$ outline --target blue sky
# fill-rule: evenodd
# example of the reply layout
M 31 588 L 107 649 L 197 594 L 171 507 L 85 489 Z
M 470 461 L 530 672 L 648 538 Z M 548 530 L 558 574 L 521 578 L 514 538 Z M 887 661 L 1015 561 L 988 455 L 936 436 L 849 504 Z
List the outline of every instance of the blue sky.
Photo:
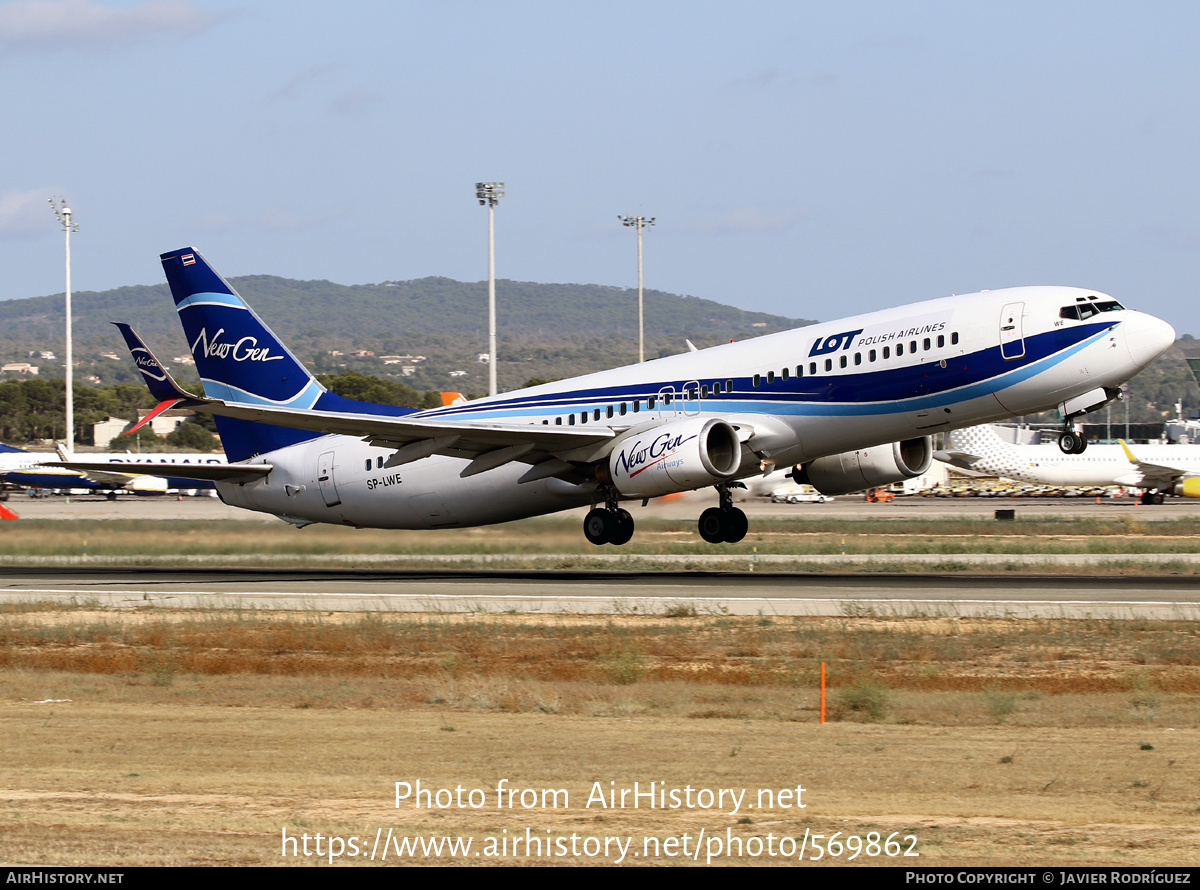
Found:
M 1102 290 L 1195 334 L 1195 262 L 1199 249 L 1200 7 L 1186 3 L 724 3 L 228 2 L 224 0 L 20 0 L 0 4 L 0 299 L 50 294 L 62 289 L 62 240 L 46 198 L 63 194 L 82 228 L 72 241 L 76 290 L 162 282 L 157 255 L 176 246 L 196 246 L 227 276 L 257 273 L 358 283 L 441 275 L 469 281 L 486 278 L 486 212 L 473 198 L 477 179 L 506 181 L 507 196 L 497 210 L 497 275 L 518 280 L 636 285 L 636 240 L 617 215 L 642 213 L 659 221 L 646 235 L 646 286 L 786 315 L 825 319 L 946 294 L 1024 284 L 1066 284 Z

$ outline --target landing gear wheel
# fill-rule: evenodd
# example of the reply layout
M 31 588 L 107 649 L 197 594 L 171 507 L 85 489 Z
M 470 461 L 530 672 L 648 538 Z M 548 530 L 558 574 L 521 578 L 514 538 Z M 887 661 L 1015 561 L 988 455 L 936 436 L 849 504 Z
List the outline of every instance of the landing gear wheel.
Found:
M 734 508 L 721 512 L 723 539 L 726 543 L 737 543 L 744 538 L 748 530 L 748 518 L 742 510 Z
M 618 546 L 626 544 L 632 538 L 634 531 L 634 521 L 630 513 L 623 509 L 617 509 L 610 520 L 614 526 L 609 534 L 608 543 Z
M 704 511 L 699 519 L 698 528 L 701 536 L 707 543 L 737 543 L 744 538 L 748 530 L 748 518 L 742 510 L 735 508 L 722 509 L 714 507 Z
M 1060 438 L 1058 444 L 1061 451 L 1065 454 L 1076 454 L 1079 440 L 1074 432 L 1063 432 Z
M 713 544 L 721 543 L 725 540 L 724 535 L 724 524 L 722 520 L 722 512 L 719 508 L 713 507 L 705 510 L 701 515 L 698 522 L 699 535 L 707 542 Z
M 615 525 L 607 510 L 600 508 L 592 509 L 585 517 L 584 524 L 584 534 L 589 542 L 599 546 L 608 543 Z
M 1075 448 L 1071 453 L 1076 455 L 1084 453 L 1087 447 L 1087 439 L 1081 435 L 1076 437 L 1078 440 Z

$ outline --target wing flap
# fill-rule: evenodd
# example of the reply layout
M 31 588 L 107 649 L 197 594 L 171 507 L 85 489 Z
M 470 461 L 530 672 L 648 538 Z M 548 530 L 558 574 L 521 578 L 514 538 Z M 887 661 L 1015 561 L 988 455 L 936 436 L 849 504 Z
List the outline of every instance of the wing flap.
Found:
M 414 443 L 453 437 L 452 443 L 434 448 L 430 453 L 454 452 L 458 456 L 473 456 L 502 447 L 531 444 L 541 451 L 561 453 L 606 442 L 617 436 L 617 430 L 599 426 L 586 432 L 532 424 L 509 424 L 441 420 L 305 410 L 211 400 L 195 400 L 188 407 L 214 414 L 316 432 L 361 437 L 372 443 L 401 448 Z

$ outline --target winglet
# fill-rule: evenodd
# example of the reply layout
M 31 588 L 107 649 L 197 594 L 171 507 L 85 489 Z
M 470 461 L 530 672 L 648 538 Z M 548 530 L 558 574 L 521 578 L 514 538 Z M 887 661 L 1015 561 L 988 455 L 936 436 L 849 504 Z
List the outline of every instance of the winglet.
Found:
M 159 403 L 131 428 L 120 435 L 130 435 L 151 421 L 162 413 L 183 401 L 183 399 L 167 399 Z
M 162 403 L 170 400 L 179 401 L 184 400 L 203 401 L 180 387 L 133 329 L 126 323 L 113 322 L 124 338 L 137 367 L 147 384 L 152 395 Z M 160 404 L 155 413 L 163 409 Z
M 1139 464 L 1138 460 L 1126 444 L 1124 439 L 1117 439 L 1122 448 L 1126 456 L 1131 463 Z

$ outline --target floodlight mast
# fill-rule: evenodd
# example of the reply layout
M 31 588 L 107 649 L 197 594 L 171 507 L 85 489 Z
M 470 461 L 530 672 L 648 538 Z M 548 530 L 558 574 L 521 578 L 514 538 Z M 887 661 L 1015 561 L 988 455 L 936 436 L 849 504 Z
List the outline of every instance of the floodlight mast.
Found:
M 488 344 L 488 357 L 489 395 L 497 395 L 497 383 L 496 364 L 497 360 L 495 290 L 494 235 L 494 209 L 504 194 L 504 182 L 476 182 L 476 195 L 480 205 L 488 206 L 489 220 L 488 249 L 489 253 L 488 290 L 489 335 Z
M 65 337 L 66 341 L 65 356 L 65 423 L 66 443 L 68 450 L 74 451 L 73 370 L 70 238 L 72 232 L 78 232 L 79 228 L 72 218 L 72 212 L 62 197 L 51 197 L 49 202 L 65 234 Z
M 642 216 L 619 216 L 618 217 L 626 227 L 636 227 L 637 235 L 638 270 L 638 306 L 639 328 L 639 363 L 645 361 L 644 352 L 643 262 L 642 228 L 655 225 L 656 218 L 646 218 Z

